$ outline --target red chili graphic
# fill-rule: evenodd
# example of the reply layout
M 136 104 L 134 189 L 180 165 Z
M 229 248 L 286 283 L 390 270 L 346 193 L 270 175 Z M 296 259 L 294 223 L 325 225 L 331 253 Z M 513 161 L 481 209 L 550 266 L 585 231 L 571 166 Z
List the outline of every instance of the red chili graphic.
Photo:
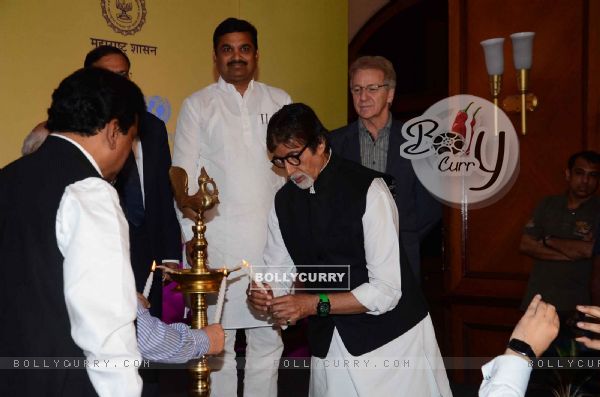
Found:
M 475 118 L 478 112 L 481 108 L 482 107 L 478 107 L 474 113 L 470 124 L 471 129 L 471 133 L 469 141 L 466 152 L 467 156 L 468 155 L 470 151 L 471 141 L 472 143 L 473 139 L 475 132 L 474 128 L 476 123 L 476 118 Z
M 473 103 L 472 101 L 465 109 L 458 112 L 452 125 L 451 131 L 460 135 L 466 139 L 466 122 L 468 118 L 467 112 L 469 108 Z

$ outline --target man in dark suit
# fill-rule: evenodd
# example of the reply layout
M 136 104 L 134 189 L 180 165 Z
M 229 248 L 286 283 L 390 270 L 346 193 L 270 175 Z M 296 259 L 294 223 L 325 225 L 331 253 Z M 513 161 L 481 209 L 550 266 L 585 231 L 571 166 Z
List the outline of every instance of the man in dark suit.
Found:
M 350 88 L 355 109 L 359 117 L 357 121 L 334 131 L 328 136 L 334 153 L 370 168 L 393 176 L 395 180 L 395 199 L 399 214 L 400 238 L 417 281 L 420 282 L 420 242 L 441 218 L 441 206 L 427 191 L 415 176 L 410 160 L 400 157 L 400 146 L 405 140 L 401 134 L 402 123 L 393 119 L 389 110 L 395 93 L 396 76 L 392 63 L 385 58 L 378 56 L 365 56 L 357 59 L 350 67 Z
M 138 138 L 133 144 L 132 151 L 117 178 L 115 183 L 129 226 L 131 262 L 136 283 L 136 291 L 141 292 L 149 275 L 152 261 L 176 267 L 181 257 L 181 235 L 178 221 L 175 213 L 168 173 L 171 163 L 167 132 L 164 122 L 146 111 L 140 119 Z M 118 48 L 110 46 L 100 46 L 87 53 L 84 63 L 84 68 L 95 67 L 105 69 L 126 77 L 130 75 L 130 62 L 126 54 Z M 162 282 L 159 272 L 155 272 L 151 291 L 148 299 L 151 304 L 150 313 L 154 316 L 160 318 L 162 313 Z M 35 128 L 26 139 L 22 150 L 24 155 L 36 150 L 48 133 L 43 122 Z

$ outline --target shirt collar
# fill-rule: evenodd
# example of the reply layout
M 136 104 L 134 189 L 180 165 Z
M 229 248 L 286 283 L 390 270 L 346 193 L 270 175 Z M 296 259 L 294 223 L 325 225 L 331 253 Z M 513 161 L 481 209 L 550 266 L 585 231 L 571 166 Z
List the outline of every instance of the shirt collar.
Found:
M 73 144 L 74 145 L 81 151 L 94 167 L 99 174 L 99 175 L 103 177 L 103 175 L 98 165 L 92 156 L 78 143 L 72 139 L 68 137 L 61 134 L 52 133 L 49 135 L 63 139 Z
M 377 139 L 375 140 L 379 140 L 380 138 L 388 136 L 391 128 L 392 121 L 392 117 L 391 113 L 388 113 L 388 119 L 384 127 L 378 131 Z M 368 135 L 371 140 L 372 136 L 361 120 L 359 119 L 358 125 L 359 131 L 360 134 L 364 134 Z
M 217 86 L 223 91 L 231 93 L 238 92 L 233 84 L 228 83 L 221 77 L 223 76 L 219 76 L 219 78 L 217 82 Z M 254 84 L 254 79 L 252 79 L 249 83 L 247 89 L 245 93 L 252 91 Z

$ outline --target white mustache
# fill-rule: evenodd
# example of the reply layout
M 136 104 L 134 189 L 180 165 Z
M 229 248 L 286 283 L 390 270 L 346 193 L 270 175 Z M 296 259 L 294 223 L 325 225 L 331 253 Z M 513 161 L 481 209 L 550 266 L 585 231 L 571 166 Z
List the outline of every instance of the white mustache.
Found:
M 298 171 L 296 172 L 290 176 L 290 180 L 297 186 L 301 189 L 307 189 L 314 184 L 314 179 L 310 176 L 302 172 Z M 303 177 L 303 181 L 299 181 L 299 179 L 302 179 Z

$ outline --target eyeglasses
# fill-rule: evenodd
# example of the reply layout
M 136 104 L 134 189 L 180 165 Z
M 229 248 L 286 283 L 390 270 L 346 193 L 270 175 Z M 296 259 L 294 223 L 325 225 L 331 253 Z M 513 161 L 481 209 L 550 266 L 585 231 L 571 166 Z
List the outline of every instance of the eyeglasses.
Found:
M 278 157 L 274 156 L 271 160 L 273 165 L 279 168 L 285 168 L 285 162 L 287 161 L 290 165 L 297 166 L 301 164 L 300 158 L 302 154 L 308 146 L 308 142 L 297 154 L 290 154 L 284 157 Z
M 365 90 L 369 93 L 374 94 L 372 93 L 377 93 L 381 88 L 390 86 L 389 85 L 389 84 L 371 84 L 364 87 L 362 86 L 352 86 L 350 90 L 353 95 L 359 95 L 361 94 L 363 90 Z

